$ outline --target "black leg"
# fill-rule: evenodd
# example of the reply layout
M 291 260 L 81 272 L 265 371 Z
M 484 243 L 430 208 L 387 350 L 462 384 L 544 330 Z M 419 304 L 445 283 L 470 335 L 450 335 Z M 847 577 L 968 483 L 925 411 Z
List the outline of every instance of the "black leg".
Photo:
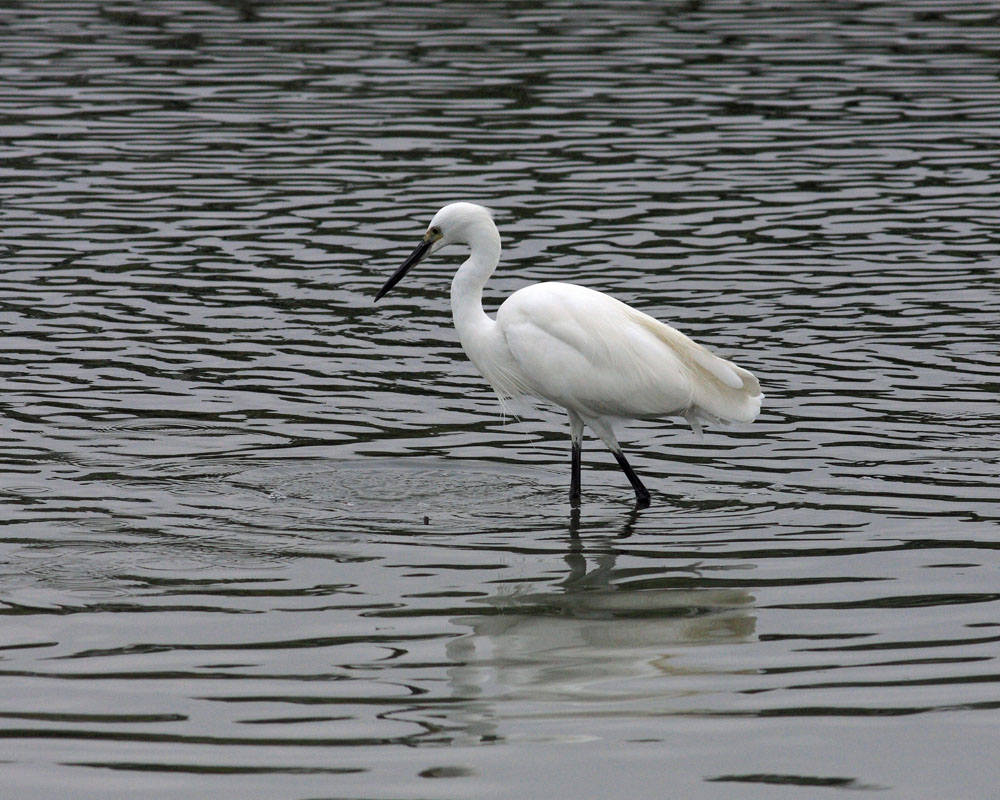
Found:
M 628 462 L 624 455 L 621 451 L 615 451 L 614 454 L 619 465 L 627 477 L 633 488 L 636 494 L 636 508 L 645 508 L 649 506 L 651 498 L 650 494 Z
M 572 444 L 572 454 L 570 496 L 570 500 L 572 504 L 579 504 L 581 497 L 581 475 L 582 443 L 573 441 Z

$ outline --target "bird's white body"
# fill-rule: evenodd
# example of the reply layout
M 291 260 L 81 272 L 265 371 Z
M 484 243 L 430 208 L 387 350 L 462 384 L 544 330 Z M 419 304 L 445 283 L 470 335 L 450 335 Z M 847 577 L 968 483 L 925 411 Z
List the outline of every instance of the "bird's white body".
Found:
M 499 308 L 496 321 L 531 393 L 572 410 L 585 419 L 599 417 L 648 419 L 677 414 L 693 419 L 751 421 L 760 410 L 759 385 L 750 373 L 717 357 L 671 327 L 604 294 L 581 286 L 562 283 L 539 283 L 516 292 Z
M 422 247 L 410 258 L 415 264 L 425 253 L 452 243 L 468 243 L 472 253 L 454 275 L 450 294 L 453 318 L 463 349 L 502 401 L 527 394 L 566 408 L 570 418 L 576 470 L 583 424 L 591 428 L 612 449 L 639 495 L 646 491 L 625 463 L 610 423 L 615 419 L 650 419 L 676 415 L 685 417 L 697 431 L 701 420 L 750 422 L 758 415 L 763 397 L 757 379 L 747 370 L 718 357 L 673 328 L 609 296 L 583 286 L 557 282 L 537 283 L 518 290 L 503 302 L 494 319 L 484 312 L 481 301 L 483 287 L 497 266 L 501 251 L 500 238 L 488 209 L 468 203 L 455 203 L 441 209 L 432 221 Z M 387 291 L 412 264 L 409 260 L 378 295 Z
M 466 232 L 473 254 L 461 265 L 452 282 L 451 299 L 453 318 L 463 349 L 502 400 L 526 394 L 543 399 L 574 412 L 587 421 L 599 418 L 649 419 L 679 414 L 691 420 L 752 421 L 759 413 L 762 398 L 759 383 L 750 372 L 716 356 L 675 329 L 607 295 L 579 285 L 556 282 L 537 283 L 518 290 L 503 302 L 493 320 L 482 310 L 482 288 L 499 263 L 500 237 L 487 211 L 471 204 L 454 204 L 443 209 L 436 218 L 461 214 L 474 218 Z

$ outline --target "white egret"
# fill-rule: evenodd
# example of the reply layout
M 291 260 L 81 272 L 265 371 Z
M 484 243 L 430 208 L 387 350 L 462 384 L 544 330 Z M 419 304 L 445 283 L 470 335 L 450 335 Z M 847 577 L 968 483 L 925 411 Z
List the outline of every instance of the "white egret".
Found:
M 702 422 L 752 421 L 759 413 L 763 397 L 758 380 L 749 371 L 720 358 L 675 329 L 603 293 L 577 285 L 558 282 L 534 283 L 515 292 L 502 303 L 493 320 L 482 310 L 482 288 L 500 262 L 501 239 L 488 208 L 462 201 L 445 206 L 434 216 L 420 244 L 375 295 L 378 301 L 427 255 L 453 243 L 469 245 L 472 255 L 458 268 L 451 285 L 452 317 L 464 351 L 501 400 L 526 395 L 546 400 L 567 410 L 571 436 L 571 503 L 579 503 L 582 435 L 585 424 L 608 446 L 633 487 L 638 508 L 649 506 L 650 494 L 627 461 L 612 428 L 615 419 L 649 419 L 682 415 L 699 434 Z

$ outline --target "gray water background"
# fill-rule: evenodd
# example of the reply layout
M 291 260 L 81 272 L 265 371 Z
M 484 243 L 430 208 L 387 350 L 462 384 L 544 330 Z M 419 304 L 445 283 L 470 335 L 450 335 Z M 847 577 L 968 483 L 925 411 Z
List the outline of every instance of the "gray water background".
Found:
M 250 2 L 26 0 L 0 6 L 0 787 L 11 798 L 823 798 L 854 790 L 882 798 L 975 800 L 998 796 L 1000 589 L 998 543 L 1000 172 L 1000 6 L 990 2 L 739 2 Z M 371 298 L 444 203 L 465 198 L 494 206 L 506 251 L 485 296 L 490 307 L 532 280 L 563 279 L 602 289 L 670 323 L 759 375 L 768 399 L 757 423 L 695 435 L 675 422 L 632 424 L 622 439 L 654 495 L 652 508 L 636 514 L 626 480 L 599 442 L 585 442 L 584 505 L 575 517 L 567 504 L 568 438 L 562 414 L 541 409 L 508 419 L 457 346 L 446 286 L 463 254 L 445 250 L 376 307 Z

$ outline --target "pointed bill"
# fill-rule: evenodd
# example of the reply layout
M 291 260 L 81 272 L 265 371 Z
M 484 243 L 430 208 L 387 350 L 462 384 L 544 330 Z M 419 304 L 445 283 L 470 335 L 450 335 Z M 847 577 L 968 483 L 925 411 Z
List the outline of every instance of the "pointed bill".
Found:
M 406 275 L 408 271 L 422 260 L 430 250 L 434 242 L 430 239 L 424 239 L 396 271 L 386 282 L 376 295 L 374 301 L 375 303 L 386 294 Z

